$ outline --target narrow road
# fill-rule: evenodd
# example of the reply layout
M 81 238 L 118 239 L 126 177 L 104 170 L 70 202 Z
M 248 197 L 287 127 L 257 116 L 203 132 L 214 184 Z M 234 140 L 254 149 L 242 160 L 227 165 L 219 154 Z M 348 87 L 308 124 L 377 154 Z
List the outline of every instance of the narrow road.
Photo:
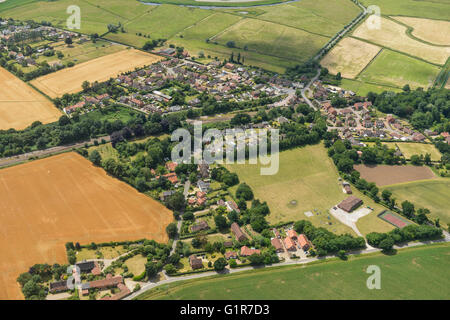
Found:
M 141 286 L 139 291 L 135 292 L 123 299 L 124 300 L 131 300 L 136 297 L 145 292 L 159 286 L 170 283 L 180 281 L 202 278 L 214 275 L 229 274 L 241 272 L 258 269 L 262 269 L 283 266 L 307 264 L 314 261 L 323 260 L 329 258 L 333 258 L 336 256 L 332 256 L 318 257 L 295 260 L 291 260 L 271 265 L 252 267 L 254 266 L 245 267 L 237 269 L 226 269 L 222 272 L 219 273 L 214 271 L 207 272 L 182 276 L 178 276 L 172 277 L 165 274 L 167 279 L 159 282 L 149 282 Z M 395 245 L 394 249 L 401 249 L 431 244 L 433 243 L 450 242 L 450 234 L 444 230 L 444 238 L 437 240 L 418 242 L 406 243 L 402 245 Z M 363 250 L 352 251 L 347 254 L 351 255 L 356 255 L 367 254 L 381 251 L 381 249 L 371 247 Z
M 89 140 L 71 144 L 53 147 L 48 149 L 38 150 L 20 155 L 3 158 L 0 159 L 0 168 L 29 160 L 30 158 L 35 157 L 40 158 L 38 157 L 46 156 L 62 152 L 76 148 L 83 147 L 87 143 L 92 144 L 96 141 L 100 142 L 103 138 L 106 142 L 110 142 L 110 136 L 102 136 L 104 137 L 94 138 Z
M 320 75 L 321 70 L 320 67 L 317 71 L 317 73 L 314 78 L 312 78 L 310 82 L 301 90 L 301 93 L 302 97 L 308 105 L 312 108 L 317 111 L 317 107 L 312 103 L 306 95 L 306 91 L 309 90 L 310 86 L 318 79 Z

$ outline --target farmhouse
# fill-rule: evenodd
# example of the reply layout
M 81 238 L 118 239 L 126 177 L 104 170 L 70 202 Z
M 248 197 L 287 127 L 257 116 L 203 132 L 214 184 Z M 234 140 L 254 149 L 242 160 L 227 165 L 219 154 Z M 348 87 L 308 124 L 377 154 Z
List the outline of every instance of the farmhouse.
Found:
M 305 234 L 300 234 L 298 238 L 298 243 L 299 247 L 305 251 L 309 249 L 310 247 L 310 243 L 308 239 Z
M 53 293 L 63 292 L 69 290 L 69 289 L 67 286 L 67 281 L 63 281 L 65 280 L 61 281 L 58 281 L 50 283 L 50 292 Z
M 244 257 L 246 256 L 250 256 L 254 254 L 260 255 L 260 250 L 258 249 L 248 248 L 247 246 L 243 246 L 242 248 L 241 246 L 240 256 Z
M 298 235 L 297 234 L 295 230 L 291 229 L 287 231 L 287 233 L 288 237 L 292 239 L 293 241 L 297 240 Z
M 284 252 L 284 249 L 280 240 L 281 239 L 275 238 L 274 237 L 271 241 L 272 246 L 275 248 L 276 252 L 281 253 L 279 252 Z
M 232 259 L 237 259 L 238 256 L 236 252 L 230 251 L 225 253 L 225 257 L 227 260 Z
M 200 221 L 200 222 L 191 226 L 191 232 L 197 232 L 202 230 L 206 230 L 210 228 L 207 222 L 205 221 Z
M 101 290 L 117 286 L 124 281 L 121 275 L 113 277 L 111 274 L 108 274 L 105 279 L 100 280 L 92 281 L 88 283 L 88 290 L 93 289 L 99 289 Z
M 290 251 L 296 251 L 296 247 L 295 242 L 291 239 L 293 238 L 287 237 L 284 240 L 284 244 L 287 250 Z
M 247 240 L 247 236 L 244 234 L 239 226 L 236 222 L 233 222 L 231 225 L 231 230 L 235 236 L 238 241 L 242 241 Z
M 354 210 L 361 205 L 362 205 L 363 201 L 360 199 L 354 196 L 351 196 L 347 198 L 340 203 L 338 205 L 339 208 L 347 212 L 350 212 Z
M 77 262 L 76 267 L 78 267 L 81 273 L 86 273 L 90 272 L 94 269 L 96 265 L 95 265 L 94 261 L 86 261 L 88 262 L 84 262 L 78 263 Z
M 193 255 L 189 256 L 189 262 L 192 269 L 194 270 L 203 268 L 203 266 L 202 259 L 197 257 L 196 255 Z

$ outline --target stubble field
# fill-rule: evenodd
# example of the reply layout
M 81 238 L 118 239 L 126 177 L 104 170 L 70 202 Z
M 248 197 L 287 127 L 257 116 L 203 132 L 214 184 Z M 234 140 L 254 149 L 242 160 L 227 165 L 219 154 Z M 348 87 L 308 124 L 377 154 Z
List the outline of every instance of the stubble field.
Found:
M 399 16 L 397 17 L 393 17 L 394 19 L 403 23 L 413 28 L 412 34 L 418 38 L 431 43 L 441 45 L 445 45 L 450 46 L 450 22 L 448 21 L 437 20 L 417 18 L 413 17 L 405 17 Z
M 83 63 L 71 68 L 67 68 L 38 78 L 30 82 L 37 88 L 52 98 L 59 97 L 66 93 L 75 93 L 82 90 L 82 83 L 85 81 L 92 83 L 96 81 L 100 82 L 105 81 L 123 72 L 133 70 L 137 67 L 142 67 L 146 65 L 150 65 L 161 60 L 161 57 L 133 49 L 128 49 Z
M 44 123 L 56 122 L 61 115 L 61 112 L 47 99 L 25 83 L 3 68 L 0 67 L 0 130 L 6 130 L 12 128 L 20 130 L 26 128 L 35 121 L 40 121 Z
M 393 166 L 387 165 L 368 165 L 360 164 L 353 167 L 360 172 L 362 178 L 370 182 L 374 182 L 378 186 L 383 186 L 412 181 L 432 179 L 437 178 L 429 167 L 408 165 L 402 166 L 397 165 Z
M 0 171 L 0 220 L 2 227 L 0 235 L 0 299 L 22 299 L 19 287 L 15 280 L 20 273 L 25 272 L 35 263 L 67 263 L 64 243 L 70 241 L 86 244 L 92 242 L 103 242 L 140 239 L 145 238 L 163 242 L 167 241 L 165 228 L 173 219 L 172 212 L 156 201 L 138 192 L 130 186 L 107 175 L 103 169 L 94 166 L 87 160 L 75 153 L 66 153 L 60 155 L 1 170 Z

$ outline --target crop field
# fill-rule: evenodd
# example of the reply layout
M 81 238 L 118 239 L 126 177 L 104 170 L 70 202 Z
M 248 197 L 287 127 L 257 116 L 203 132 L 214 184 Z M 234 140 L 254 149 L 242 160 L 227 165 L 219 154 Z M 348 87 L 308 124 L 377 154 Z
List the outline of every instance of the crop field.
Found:
M 406 27 L 387 18 L 381 17 L 381 29 L 371 28 L 369 23 L 363 23 L 351 34 L 355 37 L 370 41 L 376 44 L 406 53 L 413 56 L 418 57 L 432 63 L 444 65 L 450 54 L 450 47 L 443 47 L 433 46 L 413 39 L 406 34 Z
M 100 82 L 105 81 L 123 72 L 129 71 L 139 67 L 152 64 L 162 59 L 161 57 L 157 56 L 133 49 L 129 49 L 88 61 L 70 68 L 63 69 L 57 72 L 42 76 L 30 82 L 44 93 L 53 98 L 61 96 L 66 93 L 75 93 L 82 90 L 82 83 L 85 81 L 92 83 L 96 81 Z
M 18 129 L 23 129 L 29 126 L 35 121 L 40 121 L 46 123 L 57 121 L 61 115 L 61 112 L 47 99 L 28 85 L 12 74 L 5 69 L 0 67 L 0 130 L 6 130 L 11 128 Z
M 397 16 L 397 15 L 445 20 L 450 20 L 450 5 L 448 0 L 426 0 L 422 1 L 410 0 L 398 0 L 394 1 L 390 0 L 361 0 L 362 4 L 367 7 L 373 5 L 380 7 L 382 15 Z
M 374 182 L 379 186 L 383 186 L 406 182 L 420 180 L 435 179 L 436 177 L 433 172 L 429 167 L 408 165 L 403 166 L 395 165 L 392 166 L 388 165 L 367 165 L 362 164 L 354 166 L 356 170 L 360 172 L 362 178 L 370 182 Z
M 426 88 L 430 87 L 433 83 L 440 71 L 439 67 L 433 65 L 391 50 L 383 49 L 378 55 L 358 77 L 358 80 L 371 83 L 389 86 L 403 87 L 405 84 L 409 84 L 413 88 L 421 87 Z
M 0 285 L 2 289 L 0 299 L 14 299 L 21 298 L 20 290 L 15 280 L 20 273 L 27 271 L 29 267 L 36 263 L 67 263 L 64 244 L 69 241 L 82 243 L 134 240 L 145 238 L 163 242 L 167 241 L 165 228 L 173 219 L 172 213 L 158 202 L 140 193 L 128 185 L 107 175 L 103 169 L 94 166 L 87 160 L 75 153 L 67 153 L 1 170 L 0 175 L 0 219 L 2 226 L 2 232 L 0 236 Z
M 216 57 L 221 60 L 228 58 L 232 52 L 240 52 L 245 58 L 245 64 L 251 65 L 281 73 L 287 68 L 309 59 L 335 34 L 359 14 L 360 10 L 355 4 L 347 0 L 305 0 L 295 3 L 283 4 L 284 1 L 267 0 L 252 2 L 217 2 L 223 8 L 211 9 L 190 8 L 174 5 L 178 4 L 212 5 L 216 2 L 200 2 L 193 0 L 172 1 L 168 0 L 155 1 L 163 4 L 159 6 L 153 5 L 145 5 L 135 0 L 102 0 L 91 2 L 80 0 L 59 0 L 55 2 L 43 2 L 22 0 L 19 5 L 0 5 L 0 16 L 23 20 L 32 19 L 39 21 L 45 20 L 60 28 L 66 28 L 67 13 L 66 8 L 70 5 L 78 5 L 82 13 L 82 20 L 80 32 L 88 34 L 97 33 L 107 39 L 140 48 L 147 41 L 162 38 L 167 39 L 167 45 L 184 46 L 196 59 L 201 51 L 206 56 L 199 61 L 209 61 Z M 268 4 L 276 2 L 282 2 L 274 6 L 239 9 L 226 9 L 230 6 L 245 6 L 255 4 Z M 107 25 L 120 23 L 123 28 L 116 33 L 108 32 Z M 229 41 L 234 41 L 239 48 L 230 48 L 225 44 Z M 244 45 L 248 45 L 248 52 L 243 49 Z M 214 38 L 212 42 L 205 41 Z
M 240 21 L 215 38 L 214 36 L 214 41 L 218 41 L 220 44 L 225 45 L 230 41 L 234 41 L 237 47 L 243 49 L 246 45 L 249 51 L 255 51 L 261 54 L 303 62 L 315 54 L 328 41 L 327 37 L 315 35 L 298 29 L 260 20 L 247 18 Z
M 287 300 L 296 299 L 314 300 L 329 299 L 333 300 L 388 299 L 398 300 L 409 299 L 427 299 L 446 300 L 450 298 L 450 269 L 442 266 L 448 266 L 450 262 L 450 246 L 446 244 L 423 246 L 401 250 L 396 255 L 390 256 L 379 253 L 357 257 L 350 257 L 348 261 L 333 260 L 315 264 L 257 269 L 234 274 L 208 277 L 201 279 L 182 281 L 164 285 L 148 291 L 138 297 L 138 299 L 176 299 L 180 300 L 189 299 L 197 300 L 208 299 L 226 300 L 277 299 Z M 366 284 L 368 276 L 366 272 L 369 265 L 376 265 L 380 267 L 382 273 L 381 290 L 368 290 Z
M 405 17 L 399 16 L 397 17 L 393 17 L 394 19 L 403 23 L 413 28 L 412 34 L 416 37 L 423 40 L 434 44 L 443 45 L 450 45 L 450 22 L 448 21 L 437 20 L 416 18 L 412 17 Z
M 267 216 L 268 223 L 276 223 L 284 221 L 294 221 L 304 219 L 309 220 L 317 226 L 326 228 L 333 232 L 354 234 L 350 228 L 342 224 L 332 216 L 327 213 L 329 209 L 347 197 L 342 191 L 342 187 L 339 183 L 337 170 L 328 156 L 325 148 L 321 145 L 314 145 L 281 152 L 279 156 L 279 171 L 275 175 L 267 176 L 260 175 L 261 165 L 241 164 L 227 165 L 229 169 L 238 174 L 241 182 L 245 182 L 251 186 L 256 198 L 266 200 L 272 213 Z M 354 195 L 363 199 L 365 204 L 375 208 L 374 212 L 359 220 L 357 224 L 358 228 L 363 234 L 373 231 L 387 231 L 391 229 L 390 225 L 377 218 L 376 214 L 381 212 L 382 208 L 354 189 Z M 304 213 L 316 209 L 319 214 L 307 218 Z
M 341 73 L 342 77 L 353 79 L 374 59 L 381 49 L 380 47 L 354 38 L 347 37 L 338 43 L 321 61 L 321 65 L 325 67 L 333 74 Z
M 449 195 L 450 185 L 450 179 L 441 178 L 443 179 L 439 179 L 428 181 L 423 181 L 406 183 L 388 186 L 382 189 L 387 189 L 392 192 L 398 203 L 400 203 L 407 200 L 415 204 L 416 208 L 423 207 L 427 208 L 431 211 L 430 216 L 434 218 L 439 218 L 442 226 L 444 226 L 450 222 L 450 199 Z

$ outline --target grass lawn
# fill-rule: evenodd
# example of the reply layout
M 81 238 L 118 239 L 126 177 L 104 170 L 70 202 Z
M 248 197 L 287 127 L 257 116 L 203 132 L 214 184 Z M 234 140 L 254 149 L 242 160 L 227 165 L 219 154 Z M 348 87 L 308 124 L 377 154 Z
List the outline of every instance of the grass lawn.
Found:
M 385 187 L 382 189 L 388 189 L 393 193 L 393 197 L 397 198 L 397 204 L 407 200 L 413 203 L 417 209 L 421 207 L 428 208 L 431 212 L 430 217 L 435 218 L 439 218 L 442 226 L 450 222 L 450 199 L 449 195 L 450 185 L 450 179 L 446 178 L 442 178 L 430 181 L 421 181 L 399 184 Z
M 222 276 L 214 276 L 203 279 L 191 280 L 162 285 L 141 295 L 137 299 L 217 299 L 221 300 L 234 299 L 238 300 L 255 299 L 355 299 L 450 299 L 450 272 L 448 266 L 450 262 L 450 247 L 447 243 L 401 250 L 395 255 L 389 256 L 379 253 L 354 257 L 350 257 L 348 261 L 333 260 L 315 264 L 262 269 Z M 370 265 L 378 265 L 381 270 L 381 290 L 369 290 L 366 285 L 367 280 L 370 275 L 365 272 Z
M 122 246 L 118 246 L 116 247 L 99 247 L 98 249 L 94 250 L 86 248 L 82 248 L 82 250 L 78 251 L 77 254 L 77 261 L 81 261 L 91 259 L 97 259 L 98 257 L 97 252 L 101 252 L 102 258 L 107 259 L 111 259 L 115 258 L 128 251 L 130 249 L 126 249 Z
M 132 116 L 138 113 L 138 112 L 131 109 L 127 107 L 117 106 L 115 107 L 107 107 L 107 109 L 98 109 L 80 116 L 80 119 L 89 118 L 93 120 L 97 120 L 101 121 L 107 119 L 112 122 L 116 120 L 120 120 L 125 123 L 132 118 Z
M 382 51 L 363 72 L 359 75 L 358 80 L 382 85 L 402 87 L 408 83 L 412 88 L 422 87 L 426 88 L 432 85 L 440 70 L 438 67 L 425 62 L 384 48 Z
M 145 270 L 145 265 L 147 262 L 147 258 L 139 254 L 138 254 L 133 257 L 125 261 L 125 264 L 128 268 L 129 272 L 133 273 L 134 276 L 142 274 Z
M 338 173 L 332 161 L 328 156 L 326 150 L 322 144 L 285 151 L 280 153 L 279 170 L 277 174 L 270 176 L 260 176 L 260 165 L 243 165 L 235 164 L 226 166 L 232 171 L 237 173 L 241 182 L 245 182 L 251 186 L 256 198 L 267 202 L 271 211 L 266 219 L 273 224 L 280 222 L 294 221 L 303 219 L 308 220 L 318 227 L 324 227 L 333 232 L 355 234 L 350 228 L 342 224 L 329 214 L 329 209 L 347 197 L 342 191 L 342 187 L 338 180 Z M 375 208 L 374 212 L 361 219 L 357 225 L 363 234 L 372 231 L 390 231 L 392 227 L 375 216 L 384 209 L 353 188 L 354 195 L 361 198 L 365 204 Z M 319 213 L 311 217 L 306 217 L 303 212 L 312 211 L 316 208 Z
M 431 160 L 434 161 L 438 161 L 441 159 L 442 155 L 436 148 L 435 146 L 431 144 L 415 143 L 396 143 L 405 157 L 406 159 L 410 159 L 412 155 L 424 155 L 428 152 L 431 156 Z

